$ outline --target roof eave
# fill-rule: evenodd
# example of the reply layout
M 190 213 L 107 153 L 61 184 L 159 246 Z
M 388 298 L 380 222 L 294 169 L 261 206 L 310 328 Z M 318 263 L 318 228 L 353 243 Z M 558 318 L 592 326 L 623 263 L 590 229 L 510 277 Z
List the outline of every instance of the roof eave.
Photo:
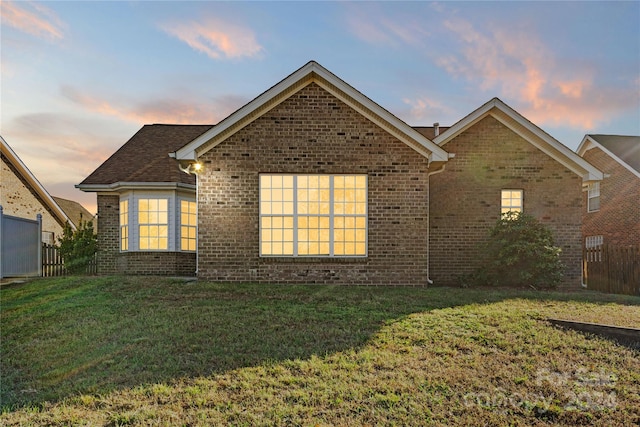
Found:
M 84 192 L 111 192 L 115 193 L 124 191 L 137 190 L 184 190 L 195 191 L 196 187 L 195 185 L 176 182 L 123 182 L 122 181 L 109 184 L 78 184 L 74 186 Z
M 68 222 L 74 231 L 76 227 L 68 216 L 56 202 L 44 187 L 37 179 L 29 169 L 22 161 L 4 139 L 1 135 L 0 137 L 2 148 L 2 152 L 8 159 L 19 171 L 27 182 L 53 213 L 57 218 L 59 222 L 63 225 Z
M 639 178 L 640 178 L 640 171 L 635 170 L 633 167 L 619 157 L 619 156 L 612 152 L 590 135 L 586 134 L 581 143 L 576 151 L 578 155 L 582 158 L 589 149 L 593 146 L 598 148 L 630 172 Z

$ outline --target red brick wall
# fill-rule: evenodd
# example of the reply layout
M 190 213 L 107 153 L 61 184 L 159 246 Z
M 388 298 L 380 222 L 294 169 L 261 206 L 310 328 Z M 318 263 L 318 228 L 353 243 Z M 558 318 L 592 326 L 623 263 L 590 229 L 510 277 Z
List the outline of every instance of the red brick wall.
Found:
M 580 231 L 582 203 L 581 178 L 507 128 L 490 115 L 445 145 L 444 149 L 455 154 L 455 158 L 447 162 L 445 172 L 430 177 L 430 275 L 436 284 L 456 285 L 458 276 L 471 273 L 477 268 L 480 255 L 480 245 L 486 238 L 490 229 L 500 217 L 501 189 L 524 189 L 524 211 L 536 217 L 553 230 L 557 246 L 562 247 L 562 260 L 566 264 L 565 279 L 567 286 L 578 287 L 581 282 L 581 235 Z
M 97 220 L 98 232 L 97 237 L 98 255 L 97 259 L 98 263 L 98 274 L 115 274 L 119 272 L 116 265 L 116 259 L 119 252 L 119 196 L 115 195 L 102 195 L 98 194 L 97 199 L 98 215 Z
M 251 281 L 277 283 L 313 283 L 407 285 L 425 285 L 427 264 L 427 225 L 428 203 L 427 160 L 318 86 L 312 83 L 202 156 L 205 171 L 199 175 L 199 277 L 218 281 Z M 364 259 L 290 258 L 259 258 L 259 173 L 324 174 L 368 174 L 368 257 Z
M 114 274 L 145 275 L 161 275 L 194 276 L 196 269 L 196 257 L 195 253 L 177 252 L 119 252 L 119 195 L 97 195 L 98 209 L 98 273 L 103 275 Z
M 599 148 L 595 147 L 585 152 L 584 159 L 606 174 L 611 175 L 600 182 L 600 211 L 587 213 L 587 193 L 584 194 L 583 225 L 582 231 L 583 237 L 601 235 L 605 244 L 617 246 L 640 245 L 640 179 Z
M 117 272 L 120 274 L 143 275 L 176 276 L 186 276 L 190 277 L 195 276 L 196 268 L 196 257 L 195 253 L 181 252 L 143 252 L 132 251 L 119 253 L 116 258 Z

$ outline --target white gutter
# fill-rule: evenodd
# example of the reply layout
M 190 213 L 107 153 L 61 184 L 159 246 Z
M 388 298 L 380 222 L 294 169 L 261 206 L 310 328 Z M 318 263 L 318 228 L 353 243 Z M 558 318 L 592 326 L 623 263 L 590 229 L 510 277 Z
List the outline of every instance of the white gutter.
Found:
M 428 196 L 427 213 L 427 263 L 426 268 L 427 274 L 426 280 L 429 285 L 433 285 L 435 283 L 430 278 L 429 272 L 430 256 L 431 256 L 430 249 L 430 206 L 431 202 L 430 177 L 433 175 L 441 173 L 445 171 L 446 163 L 441 168 L 435 171 L 427 173 Z M 451 158 L 455 157 L 455 154 L 449 152 L 449 157 Z
M 189 190 L 196 190 L 196 185 L 180 183 L 150 182 L 117 182 L 108 185 L 100 184 L 78 184 L 74 186 L 84 192 L 115 192 L 125 190 L 176 190 L 180 189 Z

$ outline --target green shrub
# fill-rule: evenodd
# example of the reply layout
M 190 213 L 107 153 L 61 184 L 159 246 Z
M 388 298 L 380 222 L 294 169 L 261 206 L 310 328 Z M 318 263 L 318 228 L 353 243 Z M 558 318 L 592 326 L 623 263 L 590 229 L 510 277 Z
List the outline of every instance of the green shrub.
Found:
M 64 225 L 63 236 L 58 239 L 60 252 L 63 259 L 65 268 L 68 274 L 82 274 L 87 272 L 88 267 L 94 259 L 97 248 L 97 237 L 94 231 L 92 221 L 84 222 L 81 220 L 78 228 L 74 231 L 68 222 Z
M 485 250 L 486 260 L 478 271 L 474 275 L 474 281 L 499 286 L 515 286 L 554 287 L 558 285 L 562 278 L 563 265 L 559 257 L 561 249 L 555 246 L 551 230 L 532 216 L 518 212 L 510 212 L 503 215 L 490 231 L 489 239 Z

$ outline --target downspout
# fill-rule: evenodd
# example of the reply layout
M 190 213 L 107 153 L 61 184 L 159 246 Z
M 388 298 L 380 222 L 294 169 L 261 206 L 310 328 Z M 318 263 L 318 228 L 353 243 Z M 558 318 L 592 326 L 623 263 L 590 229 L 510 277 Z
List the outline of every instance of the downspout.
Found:
M 195 172 L 196 188 L 196 196 L 195 194 L 196 202 L 196 254 L 195 273 L 196 279 L 198 278 L 199 264 L 199 233 L 200 229 L 199 218 L 200 214 L 199 197 L 199 174 Z
M 442 172 L 445 170 L 446 165 L 444 165 L 439 169 L 435 171 L 427 173 L 428 181 L 427 183 L 428 187 L 428 193 L 427 216 L 427 263 L 426 267 L 427 273 L 427 282 L 429 285 L 433 285 L 433 281 L 430 279 L 429 275 L 430 251 L 430 207 L 431 201 L 430 178 L 431 176 Z M 453 157 L 450 153 L 451 159 Z

